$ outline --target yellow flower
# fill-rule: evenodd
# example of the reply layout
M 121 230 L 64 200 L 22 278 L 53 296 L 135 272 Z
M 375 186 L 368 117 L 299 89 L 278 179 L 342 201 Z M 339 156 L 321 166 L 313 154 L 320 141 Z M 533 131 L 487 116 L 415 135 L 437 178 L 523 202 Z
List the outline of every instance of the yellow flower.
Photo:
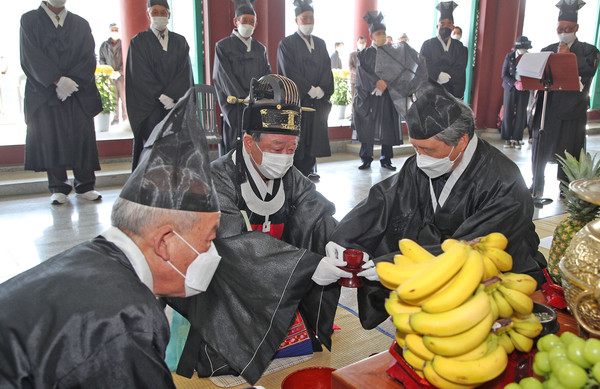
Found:
M 108 76 L 109 76 L 113 73 L 114 69 L 111 66 L 107 65 L 97 65 L 95 72 L 95 75 L 104 74 Z

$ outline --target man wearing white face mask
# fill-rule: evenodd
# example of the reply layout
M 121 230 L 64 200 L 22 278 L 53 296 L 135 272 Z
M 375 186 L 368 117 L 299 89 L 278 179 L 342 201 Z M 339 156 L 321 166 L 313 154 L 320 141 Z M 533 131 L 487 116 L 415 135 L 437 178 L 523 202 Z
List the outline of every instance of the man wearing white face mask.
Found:
M 213 80 L 220 106 L 223 113 L 223 144 L 226 152 L 235 148 L 235 144 L 242 136 L 241 130 L 242 126 L 242 115 L 243 107 L 238 104 L 230 104 L 226 102 L 229 95 L 242 99 L 248 96 L 250 82 L 253 78 L 257 79 L 265 75 L 272 73 L 265 46 L 251 37 L 256 27 L 257 17 L 253 5 L 254 0 L 233 0 L 235 7 L 235 15 L 233 19 L 234 29 L 231 35 L 217 42 L 215 48 L 215 55 L 213 71 Z
M 111 227 L 89 242 L 82 243 L 0 284 L 0 387 L 23 388 L 175 388 L 171 373 L 164 361 L 170 326 L 157 297 L 195 295 L 207 290 L 220 259 L 212 243 L 219 225 L 220 212 L 209 170 L 207 142 L 195 123 L 200 120 L 195 93 L 189 93 L 183 97 L 185 104 L 178 105 L 154 133 L 152 144 L 145 149 L 141 163 L 125 184 L 112 209 Z
M 125 100 L 125 91 L 123 67 L 123 62 L 122 43 L 120 37 L 119 28 L 116 23 L 111 23 L 109 26 L 110 37 L 101 44 L 99 51 L 99 64 L 108 65 L 113 68 L 113 72 L 110 76 L 115 86 L 117 93 L 116 92 L 117 107 L 111 125 L 118 124 L 119 122 L 119 101 L 121 106 L 121 115 L 122 121 L 127 121 L 127 114 Z
M 278 75 L 268 75 L 252 82 L 248 106 L 244 110 L 244 143 L 210 164 L 222 214 L 221 224 L 217 232 L 217 242 L 223 242 L 234 255 L 230 256 L 219 246 L 219 252 L 223 257 L 210 290 L 206 293 L 185 301 L 169 303 L 191 322 L 192 328 L 176 373 L 190 377 L 195 369 L 200 377 L 218 375 L 241 375 L 251 384 L 259 378 L 272 358 L 307 355 L 324 347 L 330 348 L 333 322 L 340 291 L 337 281 L 352 274 L 339 268 L 346 262 L 325 256 L 325 244 L 336 223 L 333 204 L 316 191 L 315 186 L 292 165 L 301 125 L 305 112 L 301 107 L 297 88 L 291 80 Z M 215 312 L 214 319 L 207 319 L 205 312 Z M 242 372 L 235 366 L 247 366 Z M 224 366 L 215 372 L 213 366 Z
M 530 274 L 541 284 L 545 281 L 541 270 L 547 266 L 544 257 L 537 249 L 539 242 L 532 220 L 533 204 L 518 167 L 496 148 L 475 135 L 473 111 L 437 83 L 427 82 L 416 94 L 416 100 L 407 112 L 406 119 L 410 140 L 417 154 L 406 161 L 399 173 L 373 186 L 367 198 L 344 217 L 334 232 L 331 245 L 360 249 L 375 257 L 374 261 L 391 260 L 398 251 L 398 241 L 404 237 L 414 240 L 436 255 L 441 253 L 441 243 L 446 239 L 470 240 L 494 232 L 502 232 L 508 239 L 507 251 L 513 256 L 513 272 Z M 359 313 L 364 328 L 373 328 L 388 317 L 384 307 L 385 298 L 389 296 L 389 291 L 379 283 L 370 281 L 358 291 Z
M 350 53 L 349 58 L 350 81 L 351 89 L 351 93 L 353 100 L 356 92 L 356 75 L 357 71 L 358 57 L 357 58 L 358 53 L 366 48 L 366 39 L 364 36 L 360 36 L 357 40 L 356 44 L 357 50 Z
M 586 137 L 587 111 L 589 104 L 590 85 L 598 67 L 600 56 L 600 52 L 595 46 L 578 40 L 576 36 L 579 27 L 577 23 L 578 17 L 578 11 L 585 3 L 580 0 L 561 0 L 556 6 L 560 9 L 558 17 L 557 32 L 559 42 L 546 47 L 541 50 L 557 53 L 574 53 L 577 58 L 578 73 L 580 78 L 580 91 L 551 91 L 548 95 L 544 131 L 541 144 L 538 139 L 543 98 L 538 98 L 536 112 L 536 122 L 533 126 L 533 145 L 532 160 L 536 161 L 534 155 L 539 154 L 537 164 L 533 164 L 533 174 L 536 187 L 531 189 L 533 197 L 540 197 L 544 191 L 544 170 L 548 161 L 554 160 L 556 154 L 564 158 L 566 151 L 577 158 L 585 147 Z M 562 168 L 557 168 L 557 178 L 568 182 L 568 178 Z
M 325 42 L 312 34 L 314 25 L 314 10 L 311 4 L 313 0 L 294 0 L 296 20 L 298 27 L 298 32 L 284 38 L 278 45 L 278 73 L 289 78 L 296 84 L 301 97 L 302 106 L 313 108 L 314 112 L 305 113 L 302 122 L 302 132 L 297 151 L 294 157 L 294 164 L 301 173 L 313 180 L 319 180 L 319 176 L 316 172 L 316 158 L 330 156 L 330 150 L 327 119 L 331 110 L 331 104 L 329 100 L 334 90 L 333 75 L 331 71 L 331 62 Z
M 126 67 L 126 96 L 128 115 L 134 137 L 132 164 L 132 170 L 136 169 L 143 146 L 155 126 L 163 119 L 179 100 L 194 83 L 189 54 L 189 46 L 184 36 L 168 30 L 170 14 L 168 0 L 148 0 L 148 16 L 150 20 L 150 27 L 134 36 L 131 40 L 127 56 Z

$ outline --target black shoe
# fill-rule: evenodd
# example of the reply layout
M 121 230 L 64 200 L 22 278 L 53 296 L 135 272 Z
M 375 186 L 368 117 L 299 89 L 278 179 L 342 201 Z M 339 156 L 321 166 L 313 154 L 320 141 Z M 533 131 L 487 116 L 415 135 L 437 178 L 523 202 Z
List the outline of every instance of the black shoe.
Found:
M 315 182 L 320 180 L 320 176 L 318 174 L 314 173 L 308 173 L 310 174 L 306 177 L 308 178 L 312 181 Z
M 118 120 L 114 120 L 109 124 L 112 126 L 116 125 L 120 122 Z
M 513 146 L 512 142 L 510 140 L 506 140 L 504 144 L 504 148 L 512 148 Z
M 389 163 L 381 163 L 381 167 L 389 170 L 395 171 L 396 169 L 396 167 L 392 165 L 392 164 L 388 162 Z
M 371 162 L 363 162 L 358 168 L 359 170 L 363 170 L 368 169 L 370 168 Z

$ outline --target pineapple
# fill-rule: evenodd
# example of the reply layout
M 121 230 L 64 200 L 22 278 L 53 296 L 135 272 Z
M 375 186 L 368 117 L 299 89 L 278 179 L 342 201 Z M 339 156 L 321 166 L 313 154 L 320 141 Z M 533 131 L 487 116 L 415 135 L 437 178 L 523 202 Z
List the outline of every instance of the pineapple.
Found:
M 561 192 L 564 197 L 563 201 L 566 205 L 569 215 L 566 219 L 559 223 L 555 229 L 548 259 L 548 267 L 549 273 L 554 282 L 560 285 L 561 278 L 559 272 L 558 265 L 574 235 L 588 223 L 596 218 L 600 210 L 600 206 L 592 204 L 577 197 L 574 193 L 569 190 L 569 183 L 578 179 L 600 177 L 600 161 L 596 162 L 594 157 L 587 153 L 582 149 L 580 154 L 579 161 L 566 151 L 565 158 L 557 156 L 559 162 L 569 181 L 561 181 Z

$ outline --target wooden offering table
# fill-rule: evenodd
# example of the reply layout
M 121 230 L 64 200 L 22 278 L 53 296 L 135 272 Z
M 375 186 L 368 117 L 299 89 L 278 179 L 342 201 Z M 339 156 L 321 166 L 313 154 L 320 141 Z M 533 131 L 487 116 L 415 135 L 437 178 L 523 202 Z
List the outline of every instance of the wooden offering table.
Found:
M 332 377 L 332 389 L 368 389 L 372 388 L 383 389 L 396 389 L 405 387 L 402 383 L 390 377 L 386 371 L 391 365 L 397 362 L 390 353 L 386 351 L 365 359 L 356 363 L 334 371 Z M 557 334 L 567 331 L 579 334 L 579 328 L 575 319 L 565 310 L 556 310 L 560 328 Z M 540 291 L 536 291 L 532 296 L 533 300 L 545 304 L 546 302 L 544 296 Z M 496 386 L 492 385 L 490 387 L 504 388 L 505 383 Z

